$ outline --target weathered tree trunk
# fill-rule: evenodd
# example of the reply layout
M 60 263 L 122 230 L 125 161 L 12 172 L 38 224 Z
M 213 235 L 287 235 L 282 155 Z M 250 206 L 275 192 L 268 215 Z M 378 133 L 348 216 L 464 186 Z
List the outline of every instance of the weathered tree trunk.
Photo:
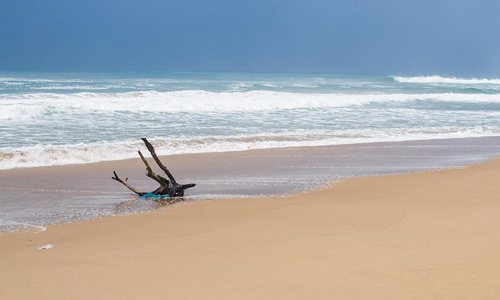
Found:
M 167 195 L 171 197 L 182 197 L 184 194 L 184 190 L 195 186 L 196 184 L 193 183 L 189 184 L 181 184 L 177 183 L 175 179 L 171 173 L 162 162 L 161 162 L 156 154 L 154 147 L 151 144 L 146 138 L 142 138 L 148 150 L 159 167 L 164 171 L 168 178 L 168 179 L 162 176 L 155 173 L 152 169 L 140 150 L 138 152 L 140 156 L 146 167 L 146 175 L 160 184 L 160 187 L 150 193 L 157 195 Z M 118 177 L 117 173 L 113 170 L 114 175 L 115 176 L 111 178 L 123 184 L 129 189 L 141 197 L 149 193 L 143 192 L 136 189 L 129 184 L 127 180 L 128 178 L 124 181 Z

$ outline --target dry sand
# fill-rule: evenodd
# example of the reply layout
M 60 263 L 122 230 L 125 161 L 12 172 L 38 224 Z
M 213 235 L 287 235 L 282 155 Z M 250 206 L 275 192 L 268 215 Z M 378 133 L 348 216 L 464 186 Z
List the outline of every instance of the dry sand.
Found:
M 93 221 L 52 226 L 40 234 L 34 231 L 0 234 L 0 299 L 412 299 L 500 299 L 500 159 L 460 169 L 393 176 L 360 178 L 343 181 L 323 190 L 287 197 L 213 200 L 168 207 L 159 211 L 123 217 L 111 217 Z M 55 245 L 52 249 L 40 250 L 36 248 L 48 244 Z

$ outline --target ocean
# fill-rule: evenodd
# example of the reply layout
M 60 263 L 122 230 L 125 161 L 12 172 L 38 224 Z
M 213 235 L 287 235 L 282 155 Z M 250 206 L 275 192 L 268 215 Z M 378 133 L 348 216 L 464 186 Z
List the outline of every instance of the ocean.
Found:
M 500 156 L 500 79 L 466 79 L 438 77 L 351 76 L 280 74 L 180 73 L 0 73 L 0 232 L 37 227 L 44 231 L 44 225 L 93 219 L 105 216 L 128 214 L 157 209 L 169 204 L 139 198 L 111 178 L 114 170 L 138 189 L 148 191 L 156 189 L 155 182 L 146 177 L 144 166 L 138 158 L 137 149 L 149 156 L 140 138 L 145 137 L 152 142 L 162 159 L 180 183 L 197 183 L 196 187 L 188 190 L 184 201 L 293 194 L 321 187 L 333 181 L 354 177 L 393 174 L 461 167 Z
M 491 136 L 500 135 L 500 79 L 464 79 L 439 77 L 353 76 L 279 74 L 188 73 L 0 73 L 0 170 L 16 168 L 76 164 L 133 158 L 141 144 L 140 137 L 147 137 L 156 145 L 158 153 L 162 155 L 305 146 L 336 145 L 360 143 Z

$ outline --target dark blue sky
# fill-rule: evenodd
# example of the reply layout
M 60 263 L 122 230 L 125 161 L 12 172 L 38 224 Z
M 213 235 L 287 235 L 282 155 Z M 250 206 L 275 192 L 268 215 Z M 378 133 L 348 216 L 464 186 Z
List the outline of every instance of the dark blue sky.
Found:
M 472 77 L 500 77 L 500 1 L 492 0 L 417 0 L 413 1 L 391 0 L 240 0 L 22 0 L 0 0 L 0 71 L 20 70 L 75 71 L 119 71 L 123 70 L 196 71 L 288 72 L 348 74 L 419 75 L 434 75 Z

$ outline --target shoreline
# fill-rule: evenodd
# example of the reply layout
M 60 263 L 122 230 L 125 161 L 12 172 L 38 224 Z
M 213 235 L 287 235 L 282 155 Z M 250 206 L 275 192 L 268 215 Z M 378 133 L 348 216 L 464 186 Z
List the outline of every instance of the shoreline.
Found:
M 208 199 L 289 195 L 317 189 L 327 185 L 331 182 L 354 177 L 410 173 L 428 170 L 453 168 L 487 160 L 500 155 L 500 137 L 486 138 L 431 140 L 390 143 L 373 143 L 323 147 L 324 146 L 240 151 L 234 152 L 161 156 L 162 160 L 180 183 L 196 182 L 198 186 L 188 191 L 186 202 Z M 123 215 L 163 208 L 163 203 L 139 200 L 124 187 L 110 179 L 113 169 L 123 178 L 128 178 L 135 187 L 146 191 L 155 189 L 157 184 L 144 175 L 145 170 L 141 159 L 135 159 L 78 165 L 26 168 L 0 171 L 0 186 L 3 196 L 0 200 L 3 210 L 0 214 L 0 231 L 9 231 L 32 227 L 100 218 L 109 215 Z
M 283 299 L 310 298 L 329 299 L 333 296 L 348 299 L 478 299 L 493 298 L 500 293 L 500 239 L 499 235 L 500 189 L 496 181 L 500 173 L 500 158 L 460 168 L 398 175 L 378 176 L 347 179 L 320 190 L 284 197 L 229 199 L 196 202 L 146 213 L 50 226 L 43 232 L 13 232 L 0 235 L 0 266 L 4 272 L 0 274 L 0 293 L 14 299 L 84 299 L 95 298 L 118 299 L 161 299 L 165 297 L 199 299 L 247 299 L 264 298 Z M 37 250 L 46 245 L 54 245 L 51 249 Z
M 463 137 L 437 137 L 421 139 L 409 139 L 381 141 L 376 141 L 353 143 L 330 144 L 320 145 L 289 146 L 245 149 L 238 150 L 220 151 L 196 152 L 180 153 L 164 155 L 157 155 L 162 159 L 173 157 L 193 156 L 202 155 L 219 155 L 241 153 L 245 153 L 280 150 L 288 150 L 311 149 L 343 147 L 353 147 L 366 145 L 370 146 L 391 144 L 414 143 L 418 144 L 421 143 L 436 141 L 476 140 L 495 138 L 500 138 L 500 135 L 485 135 L 487 136 Z M 56 168 L 73 167 L 104 164 L 111 164 L 117 162 L 123 162 L 139 160 L 138 156 L 128 158 L 117 159 L 78 163 L 71 163 L 56 165 L 50 165 L 19 167 L 4 169 L 0 169 L 0 172 L 8 172 L 18 170 L 28 170 L 28 171 L 47 168 Z M 144 149 L 143 145 L 141 144 L 141 149 Z

